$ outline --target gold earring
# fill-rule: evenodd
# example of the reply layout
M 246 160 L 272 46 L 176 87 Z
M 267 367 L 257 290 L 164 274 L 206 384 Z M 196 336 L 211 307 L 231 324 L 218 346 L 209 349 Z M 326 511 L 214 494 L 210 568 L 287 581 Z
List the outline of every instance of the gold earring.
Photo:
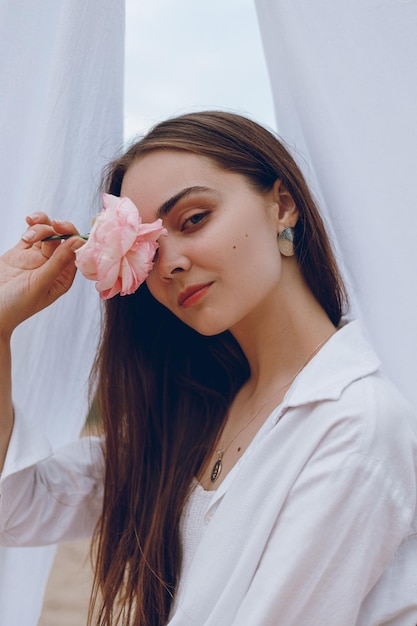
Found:
M 278 247 L 281 254 L 288 257 L 294 255 L 294 244 L 295 228 L 291 227 L 287 227 L 278 235 Z

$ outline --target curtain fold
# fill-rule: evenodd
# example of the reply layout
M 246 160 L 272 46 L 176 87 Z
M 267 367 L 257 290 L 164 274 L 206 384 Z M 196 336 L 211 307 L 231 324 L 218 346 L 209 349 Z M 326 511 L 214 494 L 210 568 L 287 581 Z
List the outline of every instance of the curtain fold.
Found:
M 3 251 L 15 243 L 26 228 L 25 216 L 35 211 L 44 211 L 54 218 L 71 220 L 83 234 L 89 231 L 92 216 L 101 209 L 98 189 L 103 165 L 113 158 L 123 143 L 124 0 L 48 0 L 29 4 L 23 0 L 3 0 L 0 9 L 0 55 L 2 71 L 0 86 L 0 178 L 2 193 L 2 227 L 0 231 L 0 250 Z M 73 289 L 50 308 L 24 323 L 13 335 L 13 400 L 47 435 L 54 446 L 63 444 L 77 436 L 84 423 L 88 411 L 87 382 L 98 335 L 99 317 L 99 298 L 93 284 L 78 275 Z M 52 548 L 0 549 L 0 624 L 30 626 L 37 624 L 41 609 L 43 592 L 54 552 Z
M 415 108 L 417 100 L 417 3 L 408 0 L 256 0 L 258 19 L 272 87 L 278 132 L 291 148 L 321 204 L 349 285 L 354 314 L 360 318 L 382 361 L 383 369 L 417 408 L 417 327 L 414 316 L 417 303 L 417 258 L 415 241 L 417 233 L 417 129 Z

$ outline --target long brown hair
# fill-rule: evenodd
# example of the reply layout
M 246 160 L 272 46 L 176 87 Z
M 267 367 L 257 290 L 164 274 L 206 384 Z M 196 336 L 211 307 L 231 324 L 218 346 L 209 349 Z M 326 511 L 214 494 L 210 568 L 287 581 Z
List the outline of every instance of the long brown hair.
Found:
M 213 337 L 202 336 L 184 324 L 154 299 L 144 283 L 134 295 L 107 300 L 101 341 L 94 370 L 95 392 L 105 434 L 105 487 L 103 512 L 96 531 L 96 568 L 90 618 L 98 626 L 162 626 L 167 623 L 181 568 L 180 516 L 193 479 L 208 460 L 232 399 L 249 375 L 249 366 L 239 346 L 228 331 Z M 300 170 L 284 145 L 271 133 L 254 122 L 241 116 L 223 112 L 202 112 L 183 115 L 160 123 L 109 167 L 105 187 L 110 194 L 119 195 L 124 174 L 133 162 L 150 151 L 166 149 L 185 151 L 211 158 L 221 168 L 242 174 L 259 191 L 269 191 L 277 179 L 281 179 L 294 199 L 300 215 L 296 230 L 296 252 L 301 271 L 312 292 L 335 326 L 339 323 L 346 300 L 345 291 L 322 220 Z

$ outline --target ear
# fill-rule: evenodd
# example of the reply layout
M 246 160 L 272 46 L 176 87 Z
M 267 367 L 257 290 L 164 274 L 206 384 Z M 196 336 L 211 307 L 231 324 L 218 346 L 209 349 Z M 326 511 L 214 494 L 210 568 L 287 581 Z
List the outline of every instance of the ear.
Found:
M 299 217 L 299 211 L 291 195 L 282 180 L 277 179 L 273 185 L 272 192 L 275 208 L 275 214 L 277 227 L 277 231 L 280 232 L 285 228 L 290 227 L 295 227 Z

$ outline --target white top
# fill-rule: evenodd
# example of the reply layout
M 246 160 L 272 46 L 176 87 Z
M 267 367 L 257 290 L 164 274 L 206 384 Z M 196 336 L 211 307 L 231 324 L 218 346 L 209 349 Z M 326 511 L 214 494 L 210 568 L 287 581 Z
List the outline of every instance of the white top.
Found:
M 189 571 L 196 552 L 206 528 L 206 512 L 214 495 L 214 491 L 207 491 L 195 480 L 189 496 L 185 504 L 181 519 L 180 526 L 183 548 L 183 553 L 181 575 L 177 598 L 181 595 L 183 582 L 186 578 L 185 573 Z M 171 612 L 173 614 L 176 608 L 176 601 Z
M 186 557 L 170 626 L 415 626 L 417 622 L 417 421 L 407 402 L 380 373 L 378 360 L 362 336 L 357 322 L 350 323 L 336 333 L 299 375 L 279 407 L 274 410 L 236 466 L 202 504 L 199 515 L 204 517 L 204 529 L 197 520 L 197 531 L 190 530 L 195 523 L 191 501 L 186 505 L 182 523 Z M 76 538 L 91 533 L 100 512 L 102 459 L 98 440 L 77 442 L 50 456 L 45 442 L 28 430 L 18 416 L 0 486 L 0 540 L 3 545 L 32 545 Z M 198 532 L 197 546 L 190 547 L 189 559 L 187 540 Z

